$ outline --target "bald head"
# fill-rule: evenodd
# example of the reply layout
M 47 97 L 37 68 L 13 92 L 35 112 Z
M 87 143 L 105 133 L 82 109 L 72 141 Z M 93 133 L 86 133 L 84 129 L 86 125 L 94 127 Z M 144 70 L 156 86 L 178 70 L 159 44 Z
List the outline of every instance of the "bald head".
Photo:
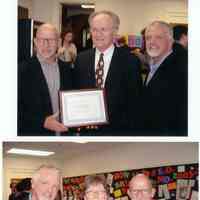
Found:
M 155 191 L 152 186 L 152 184 L 149 178 L 143 174 L 139 174 L 135 176 L 134 176 L 129 183 L 129 187 L 128 194 L 131 199 L 132 200 L 148 200 L 152 199 L 155 193 Z

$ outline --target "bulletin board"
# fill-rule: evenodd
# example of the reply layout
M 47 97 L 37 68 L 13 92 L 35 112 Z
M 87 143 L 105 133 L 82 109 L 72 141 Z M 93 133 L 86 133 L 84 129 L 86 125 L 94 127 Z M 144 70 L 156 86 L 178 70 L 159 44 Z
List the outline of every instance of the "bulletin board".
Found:
M 128 184 L 130 180 L 135 174 L 139 173 L 143 173 L 150 177 L 153 181 L 155 185 L 156 190 L 156 194 L 155 199 L 162 200 L 167 199 L 174 200 L 178 199 L 179 200 L 187 200 L 185 199 L 198 200 L 198 164 L 194 164 L 188 164 L 168 166 L 164 166 L 152 168 L 137 169 L 135 170 L 117 171 L 113 172 L 103 173 L 107 180 L 107 184 L 110 185 L 110 199 L 121 200 L 128 200 L 127 190 L 128 188 Z M 71 178 L 65 177 L 63 179 L 63 192 L 65 199 L 72 200 L 76 199 L 77 200 L 83 199 L 82 192 L 83 192 L 84 180 L 85 176 L 79 176 L 77 177 L 69 177 Z

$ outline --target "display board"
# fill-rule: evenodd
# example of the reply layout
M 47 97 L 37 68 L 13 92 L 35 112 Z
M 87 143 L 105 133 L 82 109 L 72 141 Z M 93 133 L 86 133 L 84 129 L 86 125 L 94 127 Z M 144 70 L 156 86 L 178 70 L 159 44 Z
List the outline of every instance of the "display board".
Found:
M 128 200 L 127 190 L 128 188 L 128 184 L 130 180 L 135 174 L 139 173 L 143 173 L 150 177 L 153 181 L 155 185 L 156 190 L 156 194 L 155 199 L 163 200 L 165 199 L 176 200 L 174 199 L 183 200 L 189 199 L 194 200 L 198 200 L 198 164 L 184 164 L 182 165 L 164 166 L 160 167 L 140 169 L 133 170 L 119 171 L 103 173 L 107 179 L 107 183 L 110 187 L 110 199 L 124 200 Z M 71 178 L 65 177 L 63 179 L 63 192 L 65 199 L 70 200 L 74 200 L 74 199 L 78 200 L 83 199 L 83 196 L 84 180 L 86 176 L 80 176 L 78 177 L 69 177 Z

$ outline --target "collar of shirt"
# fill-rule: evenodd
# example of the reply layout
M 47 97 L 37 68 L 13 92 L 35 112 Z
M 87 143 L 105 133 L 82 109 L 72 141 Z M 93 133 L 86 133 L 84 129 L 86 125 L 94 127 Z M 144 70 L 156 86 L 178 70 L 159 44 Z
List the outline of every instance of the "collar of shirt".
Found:
M 44 65 L 51 65 L 49 66 L 57 64 L 58 61 L 56 57 L 56 59 L 55 62 L 54 62 L 50 64 L 46 62 L 44 58 L 43 58 L 38 54 L 37 53 L 37 57 L 40 63 Z
M 101 52 L 96 48 L 95 55 L 95 70 L 96 70 L 100 55 L 102 53 L 104 54 L 104 77 L 103 75 L 104 84 L 105 86 L 105 82 L 108 72 L 112 57 L 114 52 L 114 48 L 115 48 L 113 44 L 110 47 L 103 52 Z
M 30 191 L 28 200 L 32 200 L 32 193 Z
M 172 50 L 168 52 L 159 62 L 155 63 L 153 63 L 153 60 L 150 60 L 150 73 L 155 73 L 155 72 L 166 58 L 172 53 Z

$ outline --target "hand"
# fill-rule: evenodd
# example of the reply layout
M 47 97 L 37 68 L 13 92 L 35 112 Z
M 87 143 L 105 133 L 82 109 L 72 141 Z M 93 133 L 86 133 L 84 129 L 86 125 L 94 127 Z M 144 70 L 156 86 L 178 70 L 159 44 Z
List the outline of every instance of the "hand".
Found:
M 44 124 L 44 128 L 48 129 L 52 131 L 59 132 L 64 132 L 68 131 L 68 128 L 63 125 L 62 123 L 58 122 L 56 118 L 57 118 L 59 114 L 57 113 L 54 114 L 47 117 L 46 118 Z

